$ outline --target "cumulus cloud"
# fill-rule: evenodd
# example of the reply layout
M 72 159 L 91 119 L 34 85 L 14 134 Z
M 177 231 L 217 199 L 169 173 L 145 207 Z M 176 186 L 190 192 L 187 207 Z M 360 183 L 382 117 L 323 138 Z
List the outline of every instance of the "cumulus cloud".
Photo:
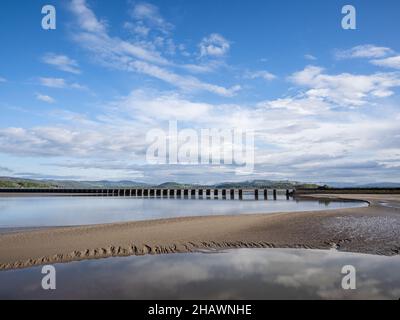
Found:
M 230 42 L 223 37 L 222 35 L 215 33 L 203 38 L 199 45 L 200 49 L 200 55 L 203 57 L 207 56 L 216 57 L 221 57 L 227 54 L 230 48 Z
M 398 123 L 400 115 L 396 109 L 387 108 L 385 113 L 360 116 L 359 109 L 346 109 L 340 112 L 331 110 L 329 103 L 322 98 L 301 95 L 260 102 L 253 105 L 225 104 L 212 104 L 194 100 L 173 92 L 163 92 L 141 89 L 112 102 L 95 118 L 89 119 L 83 114 L 61 113 L 57 116 L 61 123 L 27 128 L 10 127 L 0 129 L 0 153 L 62 160 L 67 154 L 73 161 L 59 162 L 57 166 L 66 167 L 73 164 L 80 168 L 99 170 L 106 170 L 107 175 L 142 174 L 145 181 L 153 181 L 160 179 L 190 182 L 251 179 L 258 178 L 314 180 L 319 179 L 363 180 L 382 179 L 389 181 L 399 179 L 400 157 L 400 147 L 398 141 L 400 130 Z M 168 130 L 168 122 L 172 119 L 177 120 L 180 129 L 190 128 L 196 130 L 204 128 L 229 129 L 235 128 L 255 130 L 255 169 L 252 175 L 235 176 L 235 166 L 222 165 L 214 166 L 153 166 L 146 163 L 145 156 L 148 145 L 145 138 L 148 131 L 155 128 Z
M 224 65 L 224 58 L 230 51 L 230 42 L 216 32 L 204 38 L 199 45 L 200 54 L 191 56 L 198 64 L 189 58 L 176 64 L 171 56 L 166 58 L 167 52 L 184 52 L 186 48 L 169 41 L 172 29 L 155 6 L 144 3 L 132 5 L 131 20 L 125 24 L 125 28 L 134 28 L 133 32 L 140 37 L 130 34 L 128 40 L 113 35 L 107 22 L 98 18 L 84 0 L 72 0 L 69 6 L 78 22 L 72 38 L 91 54 L 95 63 L 114 69 L 137 73 L 163 82 L 179 89 L 174 91 L 136 90 L 107 104 L 91 117 L 83 113 L 61 112 L 57 115 L 58 122 L 46 125 L 0 128 L 0 153 L 12 156 L 28 156 L 40 163 L 51 160 L 57 167 L 72 168 L 67 172 L 113 176 L 138 176 L 147 181 L 176 180 L 187 182 L 205 182 L 262 178 L 311 180 L 354 179 L 398 181 L 400 169 L 399 123 L 400 115 L 397 106 L 389 105 L 390 98 L 400 84 L 400 74 L 396 72 L 382 72 L 369 74 L 341 73 L 333 74 L 319 66 L 309 66 L 290 75 L 288 79 L 293 86 L 286 95 L 248 103 L 213 103 L 211 99 L 196 99 L 192 92 L 203 91 L 227 97 L 234 96 L 242 88 L 238 85 L 220 85 L 201 80 L 209 73 Z M 148 131 L 157 128 L 168 128 L 168 120 L 177 120 L 180 128 L 201 129 L 205 128 L 254 130 L 256 141 L 255 148 L 256 162 L 253 174 L 236 177 L 234 165 L 202 166 L 152 166 L 146 163 L 145 156 L 148 145 L 145 138 Z M 376 65 L 396 68 L 397 61 L 389 48 L 369 45 L 352 48 L 342 57 L 355 58 L 366 58 Z M 41 77 L 38 83 L 49 88 L 83 88 L 65 78 Z M 68 72 L 80 70 L 78 64 L 66 56 L 53 54 L 47 59 L 56 67 L 71 68 Z M 251 72 L 240 72 L 245 78 L 271 80 L 277 77 L 265 69 Z M 49 103 L 53 98 L 42 93 L 38 99 Z M 306 55 L 305 59 L 314 60 L 312 55 Z
M 128 155 L 128 150 L 137 150 L 132 146 L 139 145 L 139 143 L 135 144 L 135 136 L 131 134 L 132 130 L 123 132 L 114 127 L 107 136 L 106 131 L 111 126 L 105 125 L 101 128 L 101 123 L 97 123 L 96 126 L 76 129 L 72 123 L 67 128 L 60 125 L 56 125 L 45 127 L 37 127 L 28 129 L 20 128 L 10 128 L 0 129 L 0 139 L 3 144 L 1 148 L 2 152 L 10 153 L 16 155 L 28 155 L 40 157 L 61 157 L 67 154 L 72 157 L 77 158 L 98 158 L 102 159 L 109 157 L 123 154 Z M 103 157 L 100 153 L 104 153 Z
M 329 109 L 330 105 L 322 99 L 317 97 L 306 97 L 294 97 L 282 98 L 274 100 L 270 100 L 258 103 L 258 107 L 263 107 L 267 109 L 282 109 L 304 115 L 319 114 Z
M 368 103 L 369 99 L 386 97 L 390 96 L 394 93 L 392 89 L 400 86 L 400 75 L 397 73 L 377 73 L 369 75 L 361 75 L 346 73 L 331 75 L 325 73 L 323 68 L 315 66 L 309 66 L 298 72 L 293 73 L 288 79 L 298 85 L 308 88 L 306 94 L 308 97 L 321 98 L 336 105 L 344 107 L 355 107 L 364 105 Z
M 78 63 L 74 60 L 65 55 L 59 55 L 52 53 L 46 53 L 42 59 L 43 62 L 45 63 L 53 66 L 60 70 L 76 74 L 80 74 L 80 71 Z
M 174 120 L 187 121 L 193 121 L 207 118 L 213 107 L 211 104 L 191 101 L 174 93 L 161 93 L 156 91 L 152 92 L 144 90 L 134 90 L 131 94 L 121 100 L 116 102 L 115 105 L 126 110 L 139 114 L 143 117 L 148 117 L 148 121 L 156 119 L 162 121 Z
M 400 56 L 393 56 L 395 57 L 391 57 L 383 59 L 377 59 L 371 60 L 371 63 L 375 65 L 384 67 L 396 69 L 400 69 Z

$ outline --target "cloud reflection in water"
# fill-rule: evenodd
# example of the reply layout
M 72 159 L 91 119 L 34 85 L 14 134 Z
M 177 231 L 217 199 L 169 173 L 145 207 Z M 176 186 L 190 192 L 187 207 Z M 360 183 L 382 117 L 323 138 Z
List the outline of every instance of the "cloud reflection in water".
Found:
M 289 249 L 237 249 L 210 254 L 198 253 L 124 257 L 57 264 L 57 289 L 51 292 L 42 290 L 40 284 L 42 277 L 40 267 L 18 270 L 0 272 L 0 298 L 81 299 L 99 298 L 122 299 L 398 299 L 400 295 L 400 257 L 387 257 L 317 250 Z M 341 271 L 342 267 L 348 264 L 355 266 L 357 273 L 357 289 L 345 291 L 341 287 L 342 276 Z

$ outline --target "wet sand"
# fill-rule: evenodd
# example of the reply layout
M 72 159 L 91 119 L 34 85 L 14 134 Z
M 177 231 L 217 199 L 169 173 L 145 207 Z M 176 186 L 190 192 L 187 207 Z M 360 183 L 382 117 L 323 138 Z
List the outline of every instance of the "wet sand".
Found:
M 215 250 L 231 248 L 302 248 L 325 249 L 334 248 L 344 251 L 388 255 L 400 254 L 400 195 L 380 194 L 359 194 L 333 195 L 325 194 L 304 196 L 321 199 L 336 198 L 369 201 L 370 207 L 304 212 L 223 216 L 211 216 L 178 218 L 73 227 L 63 227 L 15 232 L 8 234 L 0 234 L 0 269 L 22 268 L 37 265 L 118 256 L 188 252 L 203 250 Z M 392 206 L 382 205 L 383 202 Z

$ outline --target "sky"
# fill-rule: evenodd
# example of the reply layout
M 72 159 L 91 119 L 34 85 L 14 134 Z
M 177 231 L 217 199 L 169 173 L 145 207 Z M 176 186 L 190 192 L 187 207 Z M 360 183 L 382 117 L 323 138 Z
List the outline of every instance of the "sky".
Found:
M 42 1 L 2 0 L 0 7 L 0 175 L 24 178 L 94 180 L 132 180 L 152 183 L 170 181 L 197 183 L 258 179 L 363 183 L 400 181 L 400 2 L 396 0 L 330 1 L 262 0 L 168 0 L 147 2 L 130 0 L 101 1 L 89 0 Z M 184 129 L 250 130 L 254 132 L 254 169 L 250 172 L 242 171 L 236 163 L 201 164 L 195 163 L 151 164 L 146 156 L 149 146 L 148 133 L 158 129 L 168 133 L 170 121 L 176 122 L 180 133 Z M 356 8 L 356 30 L 342 29 L 342 7 L 349 4 Z M 56 10 L 56 30 L 42 29 L 43 5 L 53 5 Z

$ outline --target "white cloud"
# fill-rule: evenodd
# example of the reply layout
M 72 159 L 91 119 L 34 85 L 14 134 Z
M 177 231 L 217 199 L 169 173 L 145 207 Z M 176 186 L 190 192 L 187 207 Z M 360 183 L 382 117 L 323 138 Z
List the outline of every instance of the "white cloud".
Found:
M 360 75 L 348 73 L 332 74 L 320 67 L 310 66 L 292 74 L 289 79 L 302 91 L 288 96 L 247 105 L 206 103 L 186 96 L 186 92 L 202 90 L 224 96 L 233 96 L 241 86 L 225 87 L 205 82 L 196 77 L 178 72 L 206 73 L 215 70 L 218 65 L 208 64 L 209 59 L 200 59 L 200 65 L 186 63 L 176 64 L 166 59 L 158 50 L 167 46 L 168 37 L 163 37 L 150 43 L 141 37 L 142 43 L 110 36 L 106 22 L 98 20 L 83 0 L 75 0 L 71 4 L 79 22 L 79 29 L 73 34 L 80 45 L 90 51 L 101 64 L 126 71 L 140 73 L 163 81 L 180 89 L 179 93 L 142 90 L 136 90 L 127 96 L 108 104 L 106 109 L 89 120 L 84 114 L 71 114 L 57 117 L 60 122 L 45 126 L 0 129 L 0 151 L 7 154 L 37 156 L 41 159 L 59 157 L 66 167 L 65 155 L 91 168 L 101 168 L 112 171 L 117 169 L 120 176 L 134 171 L 145 178 L 158 175 L 172 179 L 190 177 L 196 179 L 219 179 L 232 176 L 232 169 L 225 167 L 206 167 L 168 168 L 150 167 L 138 169 L 138 164 L 143 164 L 147 145 L 144 138 L 147 130 L 165 127 L 172 118 L 184 123 L 180 125 L 192 128 L 233 128 L 254 129 L 256 133 L 256 177 L 316 177 L 345 177 L 361 175 L 370 179 L 380 176 L 398 179 L 400 158 L 399 145 L 400 129 L 398 125 L 400 115 L 397 109 L 388 110 L 383 103 L 388 101 L 380 98 L 392 96 L 395 87 L 400 86 L 400 73 L 392 72 Z M 204 43 L 204 57 L 223 57 L 229 50 L 229 44 Z M 53 88 L 83 88 L 79 85 L 62 78 L 39 78 L 41 85 Z M 387 54 L 388 50 L 363 50 L 359 48 L 350 54 L 354 57 L 375 57 L 376 62 L 390 59 L 377 57 Z M 274 75 L 264 69 L 246 74 L 250 78 L 274 79 Z M 159 17 L 151 23 L 144 7 L 137 16 L 154 25 Z M 49 95 L 37 94 L 37 99 L 47 102 L 55 101 Z M 368 104 L 368 108 L 336 108 L 361 106 Z M 142 36 L 147 36 L 152 30 L 143 30 Z M 381 102 L 378 106 L 373 104 L 378 98 Z M 210 59 L 222 63 L 224 59 Z M 149 27 L 143 24 L 133 24 L 137 26 Z M 82 13 L 86 21 L 77 15 Z
M 201 90 L 211 92 L 223 96 L 230 97 L 235 95 L 242 88 L 238 85 L 233 86 L 230 88 L 226 88 L 224 87 L 203 82 L 192 76 L 183 76 L 170 71 L 164 68 L 141 61 L 132 61 L 129 65 L 134 71 L 148 75 L 159 79 L 174 85 L 180 88 L 185 91 L 196 91 Z
M 160 13 L 158 7 L 155 6 L 149 3 L 142 2 L 134 5 L 131 14 L 134 19 L 145 22 L 153 27 L 157 28 L 161 31 L 166 33 L 173 28 L 172 24 L 166 22 Z
M 5 78 L 1 77 L 0 78 L 0 83 L 8 82 L 7 81 Z
M 106 27 L 106 21 L 99 21 L 94 14 L 88 7 L 85 0 L 72 0 L 70 7 L 75 14 L 79 21 L 80 26 L 87 32 L 100 33 L 105 33 L 107 28 Z
M 230 48 L 230 44 L 222 35 L 215 33 L 213 33 L 207 37 L 203 38 L 199 45 L 200 49 L 200 54 L 202 57 L 207 56 L 220 57 L 226 55 Z
M 148 121 L 155 120 L 166 121 L 170 120 L 191 121 L 200 121 L 198 120 L 208 118 L 209 114 L 213 109 L 213 105 L 205 103 L 193 102 L 186 99 L 177 94 L 171 93 L 162 93 L 156 91 L 152 92 L 147 90 L 135 90 L 128 96 L 116 103 L 116 107 L 135 112 L 135 113 L 148 118 Z
M 314 56 L 310 54 L 305 54 L 304 57 L 305 59 L 314 61 L 318 59 Z
M 46 54 L 45 54 L 42 60 L 45 63 L 54 66 L 58 69 L 64 71 L 76 74 L 80 74 L 80 71 L 78 63 L 74 60 L 65 55 L 59 55 L 52 53 L 48 53 Z
M 217 59 L 205 59 L 196 64 L 191 63 L 179 65 L 179 67 L 191 73 L 198 74 L 202 74 L 214 72 L 221 68 L 226 67 L 224 68 L 229 68 L 223 60 Z
M 174 26 L 163 18 L 158 7 L 154 5 L 144 2 L 139 3 L 133 3 L 130 14 L 134 21 L 133 22 L 129 21 L 124 23 L 124 27 L 136 36 L 135 41 L 141 46 L 153 51 L 161 51 L 165 54 L 171 56 L 176 55 L 178 49 L 182 46 L 175 43 L 172 37 L 172 30 Z M 179 52 L 185 53 L 180 50 Z
M 108 175 L 129 176 L 131 172 L 142 172 L 144 180 L 159 179 L 187 181 L 218 181 L 232 178 L 234 168 L 223 166 L 157 167 L 145 165 L 145 152 L 148 145 L 145 141 L 146 131 L 156 128 L 167 128 L 169 119 L 179 120 L 180 129 L 189 128 L 197 129 L 204 128 L 230 129 L 237 128 L 254 130 L 256 135 L 256 165 L 254 174 L 250 178 L 302 179 L 306 180 L 335 178 L 340 179 L 376 179 L 384 177 L 390 180 L 399 179 L 400 150 L 398 140 L 400 133 L 398 122 L 400 115 L 396 108 L 385 108 L 385 112 L 374 114 L 362 113 L 361 109 L 345 109 L 341 111 L 332 111 L 326 99 L 302 95 L 261 102 L 249 106 L 234 104 L 230 105 L 205 103 L 193 100 L 176 93 L 141 90 L 136 90 L 124 98 L 111 102 L 103 112 L 94 119 L 89 119 L 83 114 L 58 114 L 59 124 L 27 128 L 0 128 L 0 152 L 13 155 L 27 155 L 41 159 L 69 156 L 77 165 L 100 173 L 104 171 Z M 60 161 L 59 167 L 68 167 L 72 162 Z M 379 105 L 377 111 L 385 106 Z
M 396 56 L 383 59 L 379 59 L 371 60 L 370 62 L 375 65 L 385 67 L 397 69 L 400 69 L 400 55 L 398 56 Z
M 393 55 L 395 52 L 391 48 L 385 47 L 379 47 L 372 45 L 362 45 L 360 46 L 356 46 L 351 49 L 343 51 L 338 51 L 336 55 L 337 57 L 342 59 L 351 58 L 375 58 L 369 61 L 373 65 L 384 67 L 396 69 L 400 69 L 400 55 L 388 57 L 389 55 Z
M 55 99 L 47 95 L 42 94 L 38 93 L 37 92 L 36 97 L 37 99 L 44 102 L 52 104 L 53 103 L 55 103 Z
M 276 76 L 273 74 L 265 70 L 259 70 L 261 71 L 247 72 L 246 71 L 245 77 L 249 79 L 254 79 L 259 78 L 269 81 L 276 79 Z
M 77 17 L 81 30 L 76 32 L 74 36 L 75 40 L 85 48 L 93 53 L 96 60 L 105 66 L 131 72 L 141 73 L 161 80 L 184 91 L 206 91 L 220 95 L 229 97 L 234 95 L 241 88 L 237 84 L 229 88 L 204 82 L 195 77 L 176 73 L 170 69 L 175 68 L 185 69 L 184 65 L 177 65 L 164 58 L 159 52 L 155 50 L 153 45 L 145 44 L 138 42 L 125 41 L 118 38 L 109 36 L 107 29 L 103 23 L 99 21 L 91 10 L 87 6 L 85 0 L 73 0 L 70 6 L 72 11 Z M 151 9 L 144 5 L 135 16 L 144 18 Z M 86 20 L 83 20 L 79 14 L 83 14 Z M 172 45 L 167 43 L 168 46 Z
M 303 71 L 296 72 L 289 77 L 289 80 L 298 85 L 305 87 L 309 89 L 306 93 L 307 97 L 321 98 L 338 106 L 346 107 L 353 107 L 365 105 L 371 98 L 381 98 L 393 95 L 392 89 L 400 86 L 400 74 L 396 73 L 377 73 L 369 75 L 360 75 L 345 73 L 335 75 L 331 75 L 324 73 L 324 69 L 316 66 L 307 66 Z
M 148 36 L 150 32 L 150 28 L 143 25 L 144 24 L 139 23 L 125 22 L 124 24 L 124 28 L 134 33 L 143 37 L 147 37 Z
M 292 97 L 288 98 L 282 98 L 274 100 L 270 100 L 258 103 L 258 107 L 263 107 L 269 109 L 283 109 L 303 115 L 307 115 L 320 114 L 329 109 L 330 105 L 322 99 L 317 97 Z
M 84 86 L 77 83 L 68 83 L 65 79 L 61 78 L 42 77 L 40 78 L 39 79 L 39 83 L 43 86 L 49 87 L 52 88 L 59 88 L 57 89 L 69 88 L 82 90 L 86 90 L 88 89 Z
M 118 38 L 112 38 L 108 36 L 105 21 L 99 21 L 87 5 L 86 0 L 73 0 L 71 3 L 70 8 L 78 20 L 79 25 L 82 31 L 75 35 L 75 39 L 87 48 L 97 52 L 104 58 L 104 55 L 118 57 L 121 59 L 125 58 L 121 54 L 131 55 L 137 58 L 156 63 L 163 64 L 167 64 L 166 60 L 160 57 L 159 53 L 147 49 L 142 46 L 129 42 L 123 41 Z
M 61 78 L 51 78 L 41 77 L 40 79 L 39 77 L 40 84 L 47 87 L 56 88 L 65 88 L 67 85 L 65 79 Z
M 340 59 L 357 58 L 381 58 L 393 53 L 393 50 L 387 47 L 380 47 L 373 45 L 368 44 L 366 45 L 362 45 L 356 46 L 348 50 L 344 50 L 336 52 L 336 57 Z
M 215 67 L 211 65 L 206 65 L 202 64 L 196 65 L 198 64 L 186 64 L 181 67 L 192 73 L 207 73 L 211 72 L 215 70 Z

